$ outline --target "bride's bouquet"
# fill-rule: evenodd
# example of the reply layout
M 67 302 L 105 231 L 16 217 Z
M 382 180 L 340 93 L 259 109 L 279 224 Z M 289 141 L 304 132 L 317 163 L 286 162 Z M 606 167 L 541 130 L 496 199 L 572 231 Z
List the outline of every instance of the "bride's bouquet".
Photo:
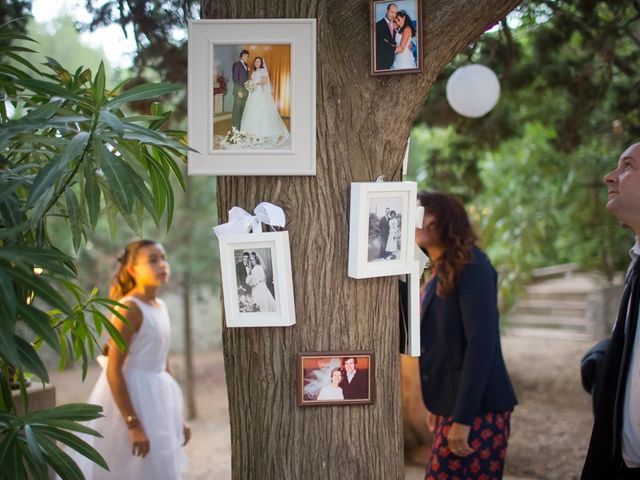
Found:
M 225 148 L 244 148 L 258 145 L 262 142 L 256 136 L 248 132 L 236 129 L 236 127 L 233 127 L 224 137 L 217 141 L 217 144 Z
M 249 80 L 244 83 L 244 87 L 248 92 L 252 92 L 255 90 L 256 86 L 256 84 L 251 80 Z

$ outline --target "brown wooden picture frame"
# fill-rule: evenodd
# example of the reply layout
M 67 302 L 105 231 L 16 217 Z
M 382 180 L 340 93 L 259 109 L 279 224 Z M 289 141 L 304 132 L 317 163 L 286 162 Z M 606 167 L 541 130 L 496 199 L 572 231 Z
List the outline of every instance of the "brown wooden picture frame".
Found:
M 360 405 L 373 404 L 375 397 L 375 364 L 373 351 L 340 351 L 336 352 L 302 352 L 297 354 L 297 406 L 344 405 Z M 338 381 L 336 370 L 340 370 L 339 386 L 335 386 Z M 351 379 L 347 380 L 347 371 Z
M 413 73 L 419 73 L 423 71 L 423 46 L 424 42 L 423 35 L 424 26 L 422 12 L 422 0 L 401 0 L 397 1 L 379 0 L 372 0 L 371 5 L 370 32 L 371 43 L 370 47 L 371 55 L 371 75 L 389 75 Z M 391 4 L 396 5 L 397 11 L 403 11 L 408 14 L 410 19 L 415 22 L 415 34 L 411 40 L 415 47 L 415 51 L 412 55 L 415 61 L 415 67 L 402 68 L 402 65 L 407 65 L 406 56 L 401 59 L 395 60 L 396 56 L 392 51 L 396 41 L 389 33 L 389 38 L 382 38 L 383 32 L 386 37 L 388 26 L 382 23 L 388 9 Z

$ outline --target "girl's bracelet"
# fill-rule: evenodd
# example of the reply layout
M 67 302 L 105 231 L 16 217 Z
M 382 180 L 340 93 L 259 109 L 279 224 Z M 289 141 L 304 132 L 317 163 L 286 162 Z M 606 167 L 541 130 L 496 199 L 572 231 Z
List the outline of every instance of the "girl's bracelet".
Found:
M 140 425 L 139 419 L 135 416 L 131 415 L 128 415 L 125 419 L 126 424 L 128 429 L 132 429 Z

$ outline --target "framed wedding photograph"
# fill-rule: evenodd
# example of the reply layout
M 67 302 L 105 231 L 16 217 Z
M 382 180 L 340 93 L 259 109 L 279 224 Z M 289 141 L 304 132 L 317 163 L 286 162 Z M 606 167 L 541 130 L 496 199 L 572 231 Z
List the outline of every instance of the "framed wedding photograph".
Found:
M 227 327 L 265 327 L 288 326 L 295 324 L 295 311 L 288 231 L 278 232 L 222 235 L 218 237 L 219 243 L 225 318 Z
M 315 175 L 316 137 L 316 19 L 253 19 L 239 20 L 225 19 L 221 20 L 197 20 L 189 22 L 188 69 L 188 144 L 196 151 L 188 151 L 188 175 Z
M 298 365 L 297 406 L 339 405 L 370 404 L 374 402 L 375 381 L 374 370 L 374 356 L 372 351 L 345 351 L 341 352 L 319 352 L 299 353 L 297 357 Z
M 415 242 L 416 214 L 416 194 L 417 188 L 415 182 L 354 182 L 351 187 L 348 275 L 353 278 L 367 278 L 411 273 L 413 269 Z
M 420 73 L 423 69 L 423 29 L 424 31 L 421 0 L 378 1 L 374 0 L 371 4 L 371 75 L 385 75 L 407 73 Z

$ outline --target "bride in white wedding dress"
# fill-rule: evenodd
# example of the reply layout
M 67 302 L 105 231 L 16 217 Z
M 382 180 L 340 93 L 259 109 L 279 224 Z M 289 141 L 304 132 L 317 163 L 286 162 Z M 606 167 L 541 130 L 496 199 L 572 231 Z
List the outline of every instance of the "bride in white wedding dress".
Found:
M 253 62 L 254 68 L 250 78 L 256 87 L 249 93 L 241 121 L 241 131 L 254 135 L 262 145 L 273 146 L 283 145 L 289 138 L 290 134 L 279 113 L 274 102 L 267 67 L 262 57 L 256 57 Z
M 394 22 L 397 29 L 395 36 L 395 41 L 397 45 L 395 52 L 395 58 L 391 68 L 394 69 L 413 69 L 417 68 L 415 59 L 411 50 L 412 40 L 415 35 L 415 31 L 412 20 L 404 10 L 401 10 L 397 12 Z

